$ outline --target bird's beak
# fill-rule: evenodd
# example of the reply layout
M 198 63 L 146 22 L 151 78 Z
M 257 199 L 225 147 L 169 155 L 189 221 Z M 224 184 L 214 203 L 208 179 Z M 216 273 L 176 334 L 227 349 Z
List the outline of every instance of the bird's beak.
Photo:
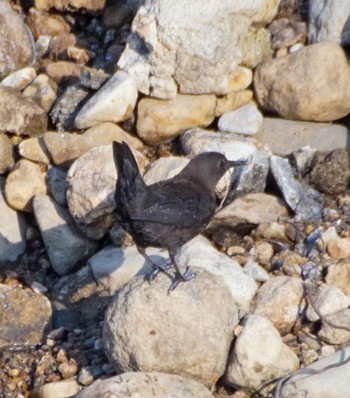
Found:
M 248 159 L 239 159 L 241 160 L 229 161 L 230 168 L 233 167 L 241 166 L 246 165 L 251 161 Z

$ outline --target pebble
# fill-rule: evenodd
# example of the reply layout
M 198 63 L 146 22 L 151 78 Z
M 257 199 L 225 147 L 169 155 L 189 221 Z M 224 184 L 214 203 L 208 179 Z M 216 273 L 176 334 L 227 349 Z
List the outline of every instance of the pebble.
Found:
M 48 112 L 51 108 L 57 98 L 58 93 L 58 89 L 57 85 L 51 78 L 44 74 L 39 74 L 25 89 L 23 92 L 24 97 L 29 98 L 46 111 Z
M 26 139 L 19 143 L 18 149 L 21 156 L 29 160 L 45 164 L 49 164 L 51 159 L 49 154 L 44 143 L 42 136 L 34 137 Z
M 26 88 L 36 77 L 36 73 L 35 69 L 31 67 L 27 67 L 16 71 L 9 75 L 0 82 L 0 87 L 11 87 L 21 91 L 22 90 Z
M 350 263 L 345 260 L 344 262 L 340 262 L 331 264 L 327 267 L 326 283 L 341 289 L 343 293 L 350 297 Z
M 14 162 L 13 146 L 11 140 L 8 136 L 4 134 L 0 134 L 0 174 L 3 174 L 13 166 Z

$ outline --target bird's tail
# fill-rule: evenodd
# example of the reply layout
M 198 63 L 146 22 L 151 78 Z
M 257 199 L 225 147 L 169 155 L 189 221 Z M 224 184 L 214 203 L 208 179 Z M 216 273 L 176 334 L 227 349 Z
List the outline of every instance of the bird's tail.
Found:
M 124 142 L 120 143 L 115 141 L 113 143 L 113 152 L 114 160 L 118 175 L 118 180 L 126 180 L 130 184 L 136 181 L 143 181 L 137 163 L 133 154 L 129 146 Z

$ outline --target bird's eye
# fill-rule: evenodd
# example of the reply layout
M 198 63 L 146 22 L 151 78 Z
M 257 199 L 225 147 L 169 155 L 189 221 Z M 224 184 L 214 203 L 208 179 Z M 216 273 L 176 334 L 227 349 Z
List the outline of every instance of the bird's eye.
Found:
M 226 163 L 224 159 L 220 159 L 218 162 L 218 167 L 221 169 L 225 168 Z

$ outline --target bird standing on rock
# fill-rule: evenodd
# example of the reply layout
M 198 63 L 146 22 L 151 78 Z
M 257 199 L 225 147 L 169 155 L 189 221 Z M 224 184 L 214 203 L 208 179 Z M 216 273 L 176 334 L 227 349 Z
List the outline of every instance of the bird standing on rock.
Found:
M 212 152 L 202 153 L 192 159 L 182 171 L 171 179 L 161 181 L 148 186 L 144 182 L 135 159 L 129 146 L 125 143 L 113 142 L 113 154 L 118 176 L 115 195 L 117 219 L 121 225 L 133 238 L 139 252 L 154 270 L 150 277 L 152 282 L 160 271 L 164 271 L 169 267 L 162 267 L 152 262 L 145 252 L 145 248 L 150 246 L 167 249 L 172 263 L 175 268 L 175 279 L 169 288 L 168 293 L 174 290 L 179 283 L 191 280 L 195 275 L 188 266 L 182 275 L 175 259 L 176 252 L 182 245 L 204 230 L 214 214 L 216 209 L 215 187 L 222 176 L 232 167 L 246 164 L 246 161 L 229 161 L 222 153 Z

